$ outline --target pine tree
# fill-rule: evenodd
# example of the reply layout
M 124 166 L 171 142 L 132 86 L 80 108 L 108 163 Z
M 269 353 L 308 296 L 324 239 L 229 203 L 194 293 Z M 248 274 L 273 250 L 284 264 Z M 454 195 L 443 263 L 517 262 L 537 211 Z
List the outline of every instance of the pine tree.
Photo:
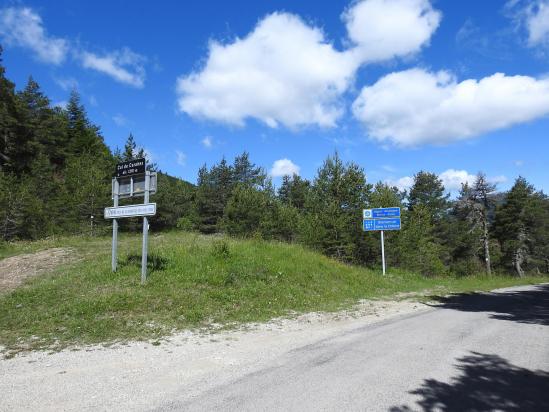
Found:
M 227 233 L 237 236 L 250 236 L 256 234 L 261 234 L 261 224 L 267 211 L 268 197 L 266 193 L 244 184 L 238 184 L 235 188 L 225 208 L 223 219 L 221 225 Z
M 434 231 L 434 226 L 432 220 L 432 210 L 425 205 L 417 204 L 407 215 L 404 223 L 402 232 L 399 237 L 399 253 L 402 257 L 402 263 L 404 267 L 427 276 L 445 275 L 445 266 L 440 258 L 441 252 L 441 246 L 435 240 L 433 235 Z
M 479 172 L 476 177 L 472 187 L 467 184 L 463 184 L 456 206 L 456 216 L 460 217 L 468 223 L 470 232 L 475 234 L 479 239 L 482 246 L 482 254 L 486 273 L 490 276 L 492 267 L 490 255 L 489 216 L 494 207 L 494 202 L 492 196 L 496 189 L 496 185 L 488 182 L 484 173 Z
M 15 85 L 5 77 L 5 69 L 2 63 L 2 48 L 0 45 L 0 171 L 13 172 L 18 172 L 18 166 L 15 152 L 17 149 L 16 137 L 18 124 L 16 99 L 15 92 Z
M 69 150 L 71 154 L 78 155 L 86 154 L 99 157 L 110 157 L 110 151 L 106 146 L 100 133 L 100 129 L 89 121 L 84 107 L 81 103 L 79 94 L 76 90 L 72 90 L 66 110 L 67 122 L 67 137 L 69 141 Z
M 240 184 L 256 187 L 263 185 L 266 177 L 266 174 L 262 168 L 257 166 L 250 161 L 248 152 L 244 152 L 235 158 L 232 168 L 232 180 L 235 185 Z
M 522 177 L 518 177 L 513 186 L 506 196 L 504 203 L 498 207 L 494 227 L 495 236 L 496 236 L 501 245 L 507 267 L 513 267 L 516 273 L 519 277 L 523 277 L 525 273 L 525 268 L 531 256 L 531 248 L 533 239 L 532 234 L 535 223 L 532 218 L 530 206 L 531 202 L 534 197 L 534 188 Z
M 332 156 L 328 157 L 321 168 L 319 169 L 305 207 L 307 215 L 302 224 L 301 235 L 305 242 L 329 255 L 345 261 L 361 261 L 366 253 L 364 235 L 361 229 L 361 211 L 366 202 L 368 189 L 363 169 L 353 163 L 344 164 L 337 152 Z
M 224 157 L 221 162 L 213 166 L 209 171 L 205 164 L 199 171 L 199 175 L 196 194 L 196 213 L 198 221 L 197 225 L 200 231 L 204 233 L 213 233 L 220 230 L 220 220 L 223 216 L 225 207 L 231 195 L 234 186 L 233 181 L 233 169 L 227 162 Z
M 445 190 L 441 179 L 435 174 L 423 171 L 419 171 L 414 177 L 414 183 L 410 191 L 408 198 L 408 205 L 411 212 L 417 206 L 425 207 L 430 214 L 433 222 L 437 222 L 442 219 L 448 207 L 448 201 L 449 195 L 444 193 Z
M 122 161 L 129 161 L 139 157 L 138 154 L 137 144 L 136 143 L 132 133 L 130 133 L 126 141 L 122 155 Z
M 300 210 L 304 209 L 307 197 L 309 195 L 310 187 L 310 181 L 303 179 L 298 175 L 295 174 L 291 177 L 287 175 L 283 176 L 282 184 L 278 191 L 278 199 L 284 204 L 292 206 Z

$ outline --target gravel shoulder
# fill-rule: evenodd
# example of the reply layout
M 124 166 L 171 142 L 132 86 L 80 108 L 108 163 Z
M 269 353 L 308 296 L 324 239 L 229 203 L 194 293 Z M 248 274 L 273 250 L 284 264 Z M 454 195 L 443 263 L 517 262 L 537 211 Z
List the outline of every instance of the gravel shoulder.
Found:
M 272 366 L 281 355 L 374 323 L 428 310 L 428 306 L 412 301 L 363 301 L 353 309 L 334 313 L 309 313 L 290 319 L 276 319 L 264 324 L 247 324 L 237 330 L 227 331 L 188 331 L 174 335 L 160 343 L 133 342 L 109 347 L 94 346 L 74 348 L 55 353 L 33 352 L 19 355 L 11 359 L 0 360 L 0 410 L 81 410 L 90 409 L 111 410 L 149 410 L 163 403 L 174 394 L 180 394 L 183 388 L 186 399 L 191 400 L 208 390 L 264 368 Z

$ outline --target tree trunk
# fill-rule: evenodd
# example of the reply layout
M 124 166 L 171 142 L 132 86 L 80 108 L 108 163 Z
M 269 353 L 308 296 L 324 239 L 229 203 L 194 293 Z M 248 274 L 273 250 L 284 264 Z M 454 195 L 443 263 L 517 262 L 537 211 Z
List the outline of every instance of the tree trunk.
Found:
M 515 269 L 519 277 L 524 277 L 524 272 L 521 266 L 523 261 L 523 256 L 522 251 L 520 248 L 515 251 L 514 262 Z
M 487 218 L 485 214 L 484 213 L 482 217 L 483 231 L 483 241 L 484 253 L 486 269 L 486 273 L 491 276 L 491 263 L 489 246 L 489 242 L 488 227 Z

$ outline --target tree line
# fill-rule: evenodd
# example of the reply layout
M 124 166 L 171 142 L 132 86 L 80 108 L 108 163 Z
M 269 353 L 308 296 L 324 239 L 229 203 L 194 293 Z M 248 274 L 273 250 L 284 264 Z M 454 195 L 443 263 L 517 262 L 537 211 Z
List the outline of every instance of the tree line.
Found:
M 501 192 L 480 172 L 472 184 L 464 184 L 455 200 L 450 198 L 440 178 L 434 173 L 419 171 L 410 190 L 402 191 L 383 182 L 369 183 L 362 167 L 352 162 L 345 163 L 336 152 L 327 158 L 311 181 L 296 175 L 283 177 L 280 187 L 275 188 L 265 170 L 252 162 L 245 151 L 231 162 L 224 159 L 209 167 L 205 165 L 199 169 L 196 185 L 162 173 L 154 164 L 148 166 L 158 172 L 158 191 L 154 199 L 158 206 L 157 214 L 151 221 L 152 230 L 176 229 L 197 231 L 205 234 L 224 233 L 233 236 L 298 242 L 344 262 L 372 266 L 380 265 L 379 233 L 363 232 L 361 215 L 364 208 L 397 207 L 402 208 L 402 230 L 386 233 L 387 259 L 390 266 L 419 272 L 425 275 L 465 275 L 481 273 L 513 273 L 517 275 L 549 273 L 549 198 L 520 176 L 508 192 Z M 54 107 L 31 77 L 21 92 L 7 79 L 0 59 L 0 240 L 33 239 L 60 234 L 106 234 L 111 227 L 103 218 L 103 208 L 111 204 L 111 180 L 116 162 L 146 156 L 130 134 L 123 150 L 111 150 L 104 142 L 100 129 L 90 121 L 76 91 L 72 92 L 66 108 Z M 123 219 L 121 230 L 138 230 L 139 219 Z
M 192 215 L 183 217 L 180 223 L 182 227 L 206 233 L 224 232 L 238 237 L 255 237 L 302 243 L 327 255 L 346 262 L 371 266 L 380 265 L 380 246 L 379 233 L 362 231 L 362 210 L 366 208 L 387 207 L 400 207 L 402 211 L 402 230 L 386 232 L 387 257 L 389 265 L 420 272 L 427 276 L 449 274 L 461 276 L 480 273 L 507 272 L 519 275 L 549 273 L 549 200 L 543 192 L 537 190 L 520 176 L 508 192 L 497 192 L 495 185 L 489 182 L 483 173 L 479 173 L 472 184 L 463 184 L 456 199 L 451 199 L 441 180 L 436 174 L 424 171 L 418 172 L 409 191 L 402 191 L 383 182 L 368 184 L 363 168 L 352 162 L 344 163 L 336 152 L 325 160 L 311 182 L 296 175 L 284 177 L 280 187 L 275 190 L 266 172 L 250 162 L 247 152 L 240 155 L 229 165 L 225 159 L 209 168 L 200 168 Z
M 116 163 L 122 161 L 145 156 L 143 149 L 138 148 L 133 137 L 129 135 L 124 149 L 111 151 L 104 141 L 100 128 L 90 121 L 78 93 L 73 90 L 65 108 L 54 107 L 31 76 L 23 89 L 16 92 L 15 84 L 5 77 L 5 69 L 0 58 L 0 240 L 23 239 L 34 239 L 61 234 L 100 234 L 108 231 L 108 223 L 103 218 L 103 209 L 111 203 L 111 181 Z M 174 227 L 181 216 L 188 215 L 193 196 L 193 185 L 158 171 L 158 185 L 162 188 L 156 197 L 158 204 L 158 216 L 150 225 L 157 230 Z M 137 218 L 121 221 L 122 229 L 132 229 L 138 225 Z

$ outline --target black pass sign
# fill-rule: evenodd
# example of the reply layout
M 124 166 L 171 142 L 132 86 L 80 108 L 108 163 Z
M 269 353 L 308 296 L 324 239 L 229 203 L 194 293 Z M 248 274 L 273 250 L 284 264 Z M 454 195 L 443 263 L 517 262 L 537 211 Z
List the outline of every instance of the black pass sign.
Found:
M 116 177 L 121 177 L 130 176 L 138 174 L 145 174 L 145 158 L 136 159 L 129 161 L 123 162 L 116 165 L 116 169 L 115 173 Z

